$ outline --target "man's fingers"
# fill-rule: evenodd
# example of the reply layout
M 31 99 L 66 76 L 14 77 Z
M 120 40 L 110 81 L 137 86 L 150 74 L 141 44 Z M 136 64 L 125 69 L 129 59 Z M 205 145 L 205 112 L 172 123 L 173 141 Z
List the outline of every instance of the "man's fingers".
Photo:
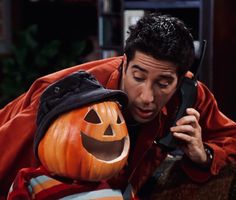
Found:
M 180 126 L 171 127 L 171 129 L 170 129 L 172 132 L 181 133 L 187 134 L 193 136 L 195 131 L 194 127 L 190 124 L 188 125 L 178 125 Z
M 193 138 L 192 136 L 182 133 L 177 132 L 173 132 L 173 136 L 178 139 L 182 141 L 184 141 L 188 143 L 192 143 L 191 142 Z

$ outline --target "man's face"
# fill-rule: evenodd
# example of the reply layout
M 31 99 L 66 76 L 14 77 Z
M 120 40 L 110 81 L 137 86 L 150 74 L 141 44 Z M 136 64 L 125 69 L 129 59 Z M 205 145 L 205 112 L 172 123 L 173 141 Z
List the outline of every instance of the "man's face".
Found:
M 145 123 L 155 118 L 161 109 L 168 101 L 174 93 L 176 89 L 178 80 L 177 71 L 177 67 L 173 63 L 156 59 L 152 57 L 138 51 L 135 54 L 134 59 L 131 60 L 127 67 L 126 56 L 125 58 L 123 68 L 123 72 L 121 85 L 121 89 L 126 92 L 129 98 L 129 113 L 136 122 Z

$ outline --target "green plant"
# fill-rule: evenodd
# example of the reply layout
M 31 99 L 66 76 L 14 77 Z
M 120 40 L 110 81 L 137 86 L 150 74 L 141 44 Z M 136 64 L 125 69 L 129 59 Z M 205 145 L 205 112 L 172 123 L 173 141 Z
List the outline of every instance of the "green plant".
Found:
M 12 48 L 11 55 L 1 60 L 1 67 L 0 96 L 0 105 L 1 107 L 14 98 L 26 91 L 35 79 L 41 76 L 58 70 L 63 68 L 77 64 L 81 63 L 81 56 L 83 55 L 86 45 L 86 41 L 75 41 L 72 43 L 64 43 L 58 40 L 54 40 L 47 42 L 40 42 L 36 39 L 38 31 L 36 25 L 33 25 L 26 29 L 22 31 L 17 34 L 16 40 Z

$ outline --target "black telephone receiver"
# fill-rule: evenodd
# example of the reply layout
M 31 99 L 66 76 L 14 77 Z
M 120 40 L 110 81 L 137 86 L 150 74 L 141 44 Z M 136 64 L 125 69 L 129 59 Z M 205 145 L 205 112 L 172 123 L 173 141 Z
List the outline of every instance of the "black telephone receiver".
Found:
M 196 56 L 195 61 L 190 69 L 190 71 L 194 74 L 193 78 L 184 77 L 181 81 L 181 83 L 176 91 L 180 98 L 180 106 L 176 115 L 176 116 L 173 121 L 172 126 L 173 126 L 177 123 L 175 122 L 186 114 L 186 109 L 193 106 L 196 100 L 197 96 L 197 76 L 204 57 L 205 52 L 206 48 L 206 40 L 201 41 L 201 49 L 200 54 L 198 58 Z M 161 147 L 162 148 L 167 151 L 173 151 L 177 149 L 177 146 L 178 142 L 173 136 L 171 132 L 169 131 L 168 133 L 164 135 L 165 136 L 156 141 Z

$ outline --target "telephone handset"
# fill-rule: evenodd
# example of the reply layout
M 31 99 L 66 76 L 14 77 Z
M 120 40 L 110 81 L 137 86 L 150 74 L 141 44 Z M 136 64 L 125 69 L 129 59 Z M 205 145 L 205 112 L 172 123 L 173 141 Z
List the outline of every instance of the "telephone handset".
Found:
M 199 71 L 199 69 L 202 63 L 205 52 L 206 46 L 206 40 L 203 40 L 201 44 L 201 50 L 200 54 L 198 58 L 195 58 L 195 61 L 190 70 L 194 75 L 193 78 L 184 77 L 181 81 L 181 83 L 177 91 L 176 91 L 178 94 L 180 98 L 180 106 L 177 113 L 175 118 L 173 121 L 172 126 L 173 126 L 177 123 L 175 122 L 186 114 L 186 109 L 193 106 L 196 100 L 197 96 L 197 80 L 196 78 Z M 173 136 L 171 132 L 169 131 L 168 133 L 163 136 L 163 137 L 156 141 L 164 150 L 168 151 L 172 151 L 176 150 L 178 143 L 178 142 Z

